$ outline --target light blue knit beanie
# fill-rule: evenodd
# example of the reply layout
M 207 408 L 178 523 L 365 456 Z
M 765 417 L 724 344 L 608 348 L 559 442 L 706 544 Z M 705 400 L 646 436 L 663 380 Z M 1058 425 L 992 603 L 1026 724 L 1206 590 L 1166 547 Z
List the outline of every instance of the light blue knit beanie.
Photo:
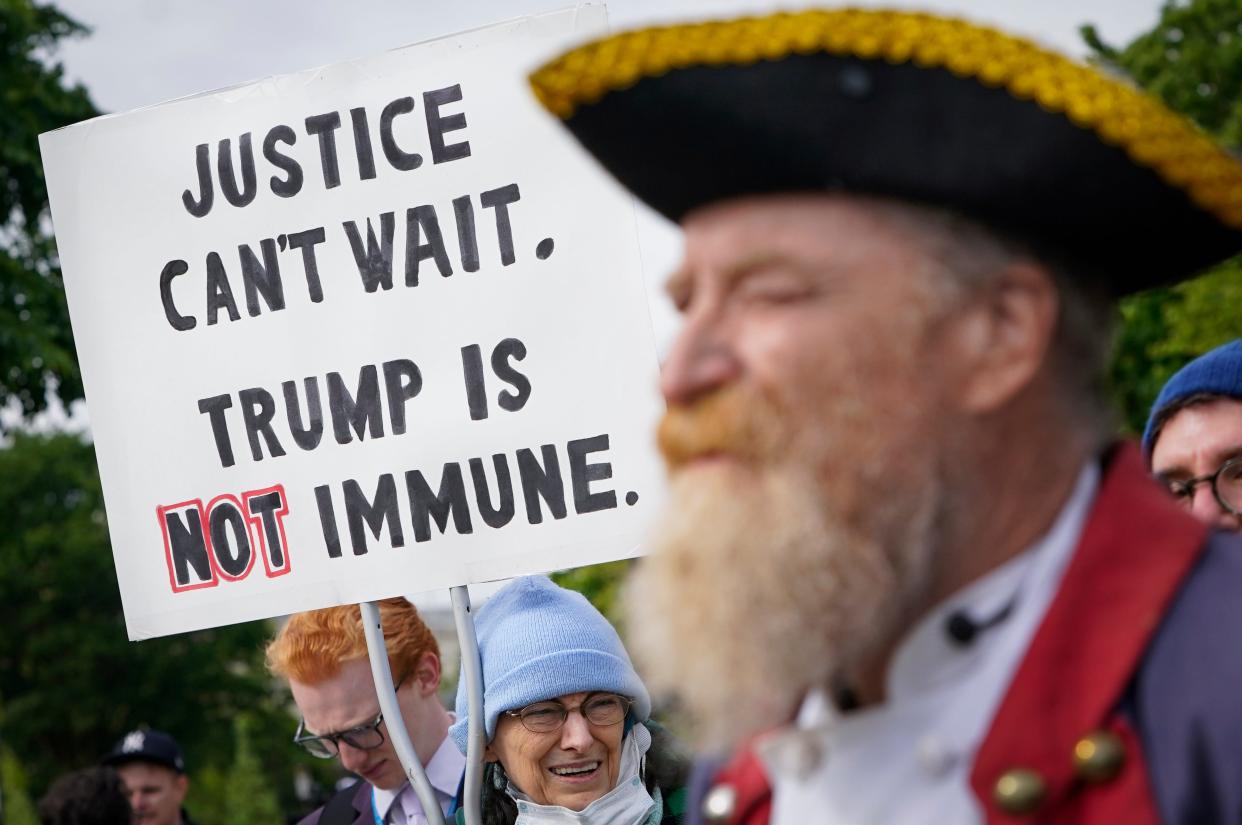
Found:
M 649 694 L 636 673 L 615 629 L 581 594 L 560 587 L 544 576 L 529 576 L 515 580 L 493 595 L 475 615 L 475 627 L 483 666 L 485 741 L 492 742 L 500 713 L 567 694 L 590 691 L 609 691 L 634 699 L 631 711 L 637 721 L 646 721 L 651 709 Z M 468 708 L 464 681 L 459 681 L 456 702 L 456 720 L 449 733 L 464 754 L 467 746 Z

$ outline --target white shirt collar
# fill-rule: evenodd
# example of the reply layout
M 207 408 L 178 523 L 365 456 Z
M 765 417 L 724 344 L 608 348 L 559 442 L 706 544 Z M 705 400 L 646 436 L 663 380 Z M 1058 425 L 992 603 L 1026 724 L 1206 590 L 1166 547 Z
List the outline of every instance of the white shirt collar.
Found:
M 428 780 L 440 799 L 443 809 L 456 795 L 465 766 L 465 756 L 460 753 L 451 737 L 446 736 L 428 764 L 424 767 Z M 398 797 L 402 797 L 403 808 L 408 816 L 415 811 L 423 811 L 416 795 L 408 781 L 393 789 L 373 788 L 374 802 L 381 820 L 385 819 L 393 803 Z
M 1097 462 L 1091 459 L 1080 472 L 1074 488 L 1050 529 L 1028 549 L 956 592 L 922 618 L 898 646 L 888 672 L 886 689 L 893 702 L 955 680 L 1008 639 L 1020 638 L 1024 651 L 1053 598 L 1079 539 L 1101 475 Z M 960 612 L 976 622 L 985 622 L 1007 608 L 1011 611 L 1004 621 L 981 632 L 968 646 L 954 643 L 946 629 L 951 615 Z
M 979 822 L 967 776 L 976 750 L 1058 588 L 1082 532 L 1099 482 L 1099 466 L 1092 460 L 1083 467 L 1073 491 L 1049 531 L 1024 552 L 954 594 L 932 610 L 909 631 L 896 650 L 886 678 L 887 697 L 883 703 L 842 714 L 821 690 L 809 695 L 794 725 L 760 739 L 756 749 L 774 783 L 774 825 L 800 821 L 798 815 L 813 810 L 823 812 L 822 822 Z M 970 645 L 954 645 L 946 631 L 948 617 L 960 610 L 977 622 L 993 617 L 1011 603 L 1009 617 L 979 634 Z M 894 786 L 904 787 L 908 793 L 893 795 Z

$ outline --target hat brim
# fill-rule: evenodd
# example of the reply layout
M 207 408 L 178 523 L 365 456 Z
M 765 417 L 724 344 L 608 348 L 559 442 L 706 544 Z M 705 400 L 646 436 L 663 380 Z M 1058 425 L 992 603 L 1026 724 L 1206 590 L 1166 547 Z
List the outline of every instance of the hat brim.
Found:
M 144 763 L 166 768 L 177 774 L 185 773 L 184 769 L 172 760 L 141 753 L 123 753 L 119 754 L 111 754 L 100 761 L 100 765 L 116 768 L 129 764 L 138 763 Z
M 1020 40 L 958 21 L 889 12 L 809 12 L 718 24 L 667 28 L 616 36 L 568 54 L 531 76 L 537 94 L 591 153 L 635 195 L 674 221 L 715 200 L 782 192 L 849 192 L 884 196 L 951 208 L 1086 267 L 1116 296 L 1184 279 L 1242 250 L 1242 165 L 1188 123 L 1126 85 Z

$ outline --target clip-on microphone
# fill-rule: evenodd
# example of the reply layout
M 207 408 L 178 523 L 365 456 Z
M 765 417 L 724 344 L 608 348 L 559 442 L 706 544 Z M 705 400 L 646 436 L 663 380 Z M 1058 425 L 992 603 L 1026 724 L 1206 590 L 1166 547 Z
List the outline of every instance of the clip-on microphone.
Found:
M 955 611 L 946 618 L 945 630 L 951 641 L 958 647 L 969 647 L 979 634 L 1005 621 L 1011 615 L 1016 600 L 1012 599 L 992 616 L 985 619 L 977 620 L 973 618 L 964 610 Z

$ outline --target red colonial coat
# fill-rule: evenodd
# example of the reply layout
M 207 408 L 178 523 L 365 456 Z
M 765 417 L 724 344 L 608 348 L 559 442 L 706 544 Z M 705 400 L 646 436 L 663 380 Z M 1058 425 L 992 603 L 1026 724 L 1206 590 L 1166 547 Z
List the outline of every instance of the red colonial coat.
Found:
M 1079 543 L 1058 590 L 977 753 L 970 775 L 971 789 L 982 807 L 987 825 L 1158 825 L 1159 819 L 1138 736 L 1119 708 L 1144 654 L 1173 599 L 1203 550 L 1207 529 L 1188 516 L 1149 479 L 1137 448 L 1124 444 L 1112 456 Z M 717 774 L 715 784 L 732 786 L 735 795 L 730 825 L 767 825 L 771 810 L 771 792 L 760 760 L 747 749 Z M 1086 778 L 1075 762 L 1075 748 L 1086 735 L 1109 732 L 1125 751 L 1119 767 L 1104 777 Z M 1033 773 L 1044 781 L 1040 802 L 1023 815 L 1007 813 L 996 795 L 999 781 L 1017 768 Z

